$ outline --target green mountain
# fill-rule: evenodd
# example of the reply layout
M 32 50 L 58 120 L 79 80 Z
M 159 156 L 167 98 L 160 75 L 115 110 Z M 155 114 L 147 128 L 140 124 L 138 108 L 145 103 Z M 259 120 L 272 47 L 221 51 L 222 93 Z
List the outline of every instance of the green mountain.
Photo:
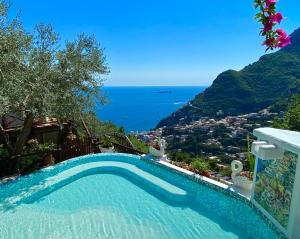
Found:
M 300 28 L 291 34 L 291 38 L 292 44 L 274 53 L 264 55 L 256 62 L 247 66 L 240 71 L 230 70 L 223 72 L 214 80 L 213 84 L 202 93 L 198 95 L 190 102 L 166 118 L 160 121 L 157 127 L 170 126 L 182 122 L 186 123 L 204 116 L 213 117 L 217 117 L 217 113 L 220 109 L 224 115 L 238 115 L 252 112 L 256 112 L 269 106 L 274 112 L 286 109 L 287 104 L 292 94 L 300 92 Z

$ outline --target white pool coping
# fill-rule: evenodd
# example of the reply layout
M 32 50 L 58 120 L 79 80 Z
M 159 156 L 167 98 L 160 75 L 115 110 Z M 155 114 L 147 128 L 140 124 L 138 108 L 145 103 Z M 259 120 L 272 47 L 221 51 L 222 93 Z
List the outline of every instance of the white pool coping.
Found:
M 251 199 L 251 191 L 247 192 L 246 192 L 231 184 L 232 185 L 228 185 L 223 183 L 204 176 L 202 176 L 193 172 L 182 168 L 172 164 L 166 161 L 162 160 L 158 160 L 157 162 L 165 166 L 173 169 L 174 170 L 178 171 L 187 175 L 195 177 L 202 180 L 207 183 L 212 184 L 226 190 L 228 190 L 241 196 L 249 200 Z

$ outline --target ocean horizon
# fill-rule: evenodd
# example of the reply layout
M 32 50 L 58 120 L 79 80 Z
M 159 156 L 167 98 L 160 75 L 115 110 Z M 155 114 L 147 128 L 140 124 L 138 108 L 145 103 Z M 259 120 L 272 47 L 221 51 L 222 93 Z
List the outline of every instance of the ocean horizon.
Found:
M 117 125 L 125 128 L 126 132 L 137 131 L 146 131 L 155 127 L 159 121 L 178 109 L 191 100 L 198 94 L 204 91 L 206 87 L 204 86 L 104 86 L 101 90 L 101 94 L 107 97 L 108 103 L 104 105 L 97 105 L 96 109 L 96 113 L 99 119 L 103 121 L 111 121 Z

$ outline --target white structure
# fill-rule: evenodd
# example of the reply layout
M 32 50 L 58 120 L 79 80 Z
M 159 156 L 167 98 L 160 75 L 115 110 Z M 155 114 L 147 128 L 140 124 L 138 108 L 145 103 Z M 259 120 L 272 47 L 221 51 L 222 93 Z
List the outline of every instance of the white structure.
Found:
M 239 175 L 242 171 L 243 170 L 243 166 L 242 162 L 241 162 L 237 160 L 233 160 L 231 163 L 231 168 L 232 172 L 231 177 L 234 184 L 236 186 L 242 189 L 247 192 L 251 190 L 252 185 L 252 181 L 247 178 L 249 177 Z
M 251 195 L 251 200 L 277 227 L 291 239 L 300 239 L 300 155 L 300 132 L 296 132 L 270 128 L 261 128 L 254 130 L 254 134 L 258 139 L 258 141 L 253 143 L 252 148 L 252 152 L 256 157 L 254 179 L 254 186 Z
M 155 147 L 149 146 L 149 153 L 154 156 L 158 158 L 163 158 L 165 156 L 165 152 L 166 142 L 165 140 L 160 138 L 158 142 L 158 144 L 160 148 L 160 150 L 153 148 Z

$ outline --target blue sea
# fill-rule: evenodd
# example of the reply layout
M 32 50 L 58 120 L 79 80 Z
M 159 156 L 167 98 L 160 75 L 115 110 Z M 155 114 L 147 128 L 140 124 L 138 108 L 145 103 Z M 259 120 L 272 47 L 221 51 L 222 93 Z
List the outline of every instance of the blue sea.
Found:
M 107 96 L 109 103 L 103 106 L 98 104 L 97 109 L 97 116 L 104 121 L 111 121 L 119 126 L 123 126 L 127 132 L 149 130 L 155 127 L 160 120 L 169 115 L 176 110 L 192 99 L 198 94 L 204 91 L 205 87 L 200 87 L 196 86 L 190 87 L 155 87 L 102 87 L 102 93 Z

